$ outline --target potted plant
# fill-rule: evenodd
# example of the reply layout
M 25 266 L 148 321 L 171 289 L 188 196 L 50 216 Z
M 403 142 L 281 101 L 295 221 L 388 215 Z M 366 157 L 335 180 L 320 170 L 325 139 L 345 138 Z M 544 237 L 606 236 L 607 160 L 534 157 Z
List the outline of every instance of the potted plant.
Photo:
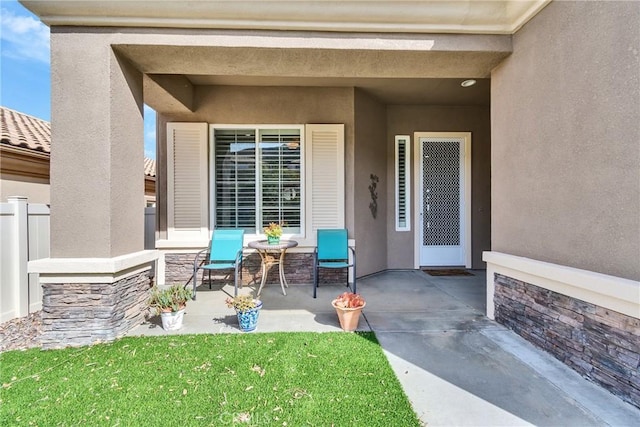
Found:
M 332 301 L 332 305 L 336 310 L 339 320 L 341 328 L 345 331 L 354 331 L 357 329 L 360 316 L 362 310 L 366 304 L 365 300 L 358 294 L 351 292 L 344 292 Z
M 163 329 L 168 330 L 179 330 L 182 326 L 187 300 L 192 297 L 192 291 L 179 284 L 175 284 L 167 288 L 161 289 L 156 286 L 153 287 L 149 303 L 161 316 Z
M 234 308 L 236 312 L 240 329 L 244 332 L 249 332 L 256 329 L 260 310 L 262 307 L 262 303 L 260 300 L 256 299 L 250 294 L 246 295 L 241 295 L 226 299 L 226 303 L 229 308 Z
M 267 238 L 269 244 L 278 244 L 283 233 L 282 227 L 279 223 L 271 222 L 268 226 L 264 227 L 264 232 Z

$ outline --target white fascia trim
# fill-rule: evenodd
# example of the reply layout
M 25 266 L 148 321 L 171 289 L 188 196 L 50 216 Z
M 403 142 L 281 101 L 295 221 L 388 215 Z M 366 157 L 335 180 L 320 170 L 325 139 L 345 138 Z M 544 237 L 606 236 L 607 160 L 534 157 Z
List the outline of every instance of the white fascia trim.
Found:
M 155 250 L 146 250 L 110 258 L 45 258 L 28 262 L 28 273 L 39 273 L 41 283 L 112 283 L 134 274 L 151 268 L 151 264 L 156 262 L 159 256 L 159 252 Z
M 494 319 L 494 274 L 496 273 L 519 280 L 574 298 L 636 318 L 640 319 L 640 282 L 590 271 L 570 267 L 492 251 L 483 252 L 483 259 L 487 264 L 487 317 Z
M 156 2 L 152 11 L 140 1 L 121 2 L 115 7 L 106 7 L 102 1 L 84 2 L 79 6 L 73 2 L 39 2 L 22 0 L 46 25 L 114 27 L 199 28 L 304 31 L 335 31 L 385 33 L 473 33 L 512 34 L 552 0 L 509 0 L 497 2 L 483 2 L 471 0 L 441 2 L 403 2 L 387 1 L 329 2 L 325 8 L 323 0 L 290 2 L 284 1 L 256 2 L 235 1 L 231 2 L 196 2 L 188 7 L 173 2 L 163 1 Z
M 156 240 L 155 245 L 156 249 L 164 250 L 170 252 L 167 250 L 173 249 L 177 249 L 184 250 L 184 252 L 189 252 L 186 250 L 199 250 L 205 248 L 209 245 L 209 240 L 179 240 L 159 239 L 161 240 Z
M 518 19 L 515 20 L 511 26 L 509 34 L 515 34 L 519 30 L 553 0 L 538 0 L 531 4 L 528 10 L 520 15 Z
M 552 0 L 543 0 L 537 2 L 525 13 L 517 17 L 512 21 L 507 21 L 484 24 L 475 24 L 451 23 L 439 24 L 419 22 L 365 22 L 349 21 L 341 22 L 319 21 L 296 21 L 267 19 L 260 21 L 248 19 L 185 18 L 161 18 L 98 16 L 62 16 L 42 15 L 40 20 L 49 26 L 127 27 L 154 28 L 184 28 L 197 29 L 206 28 L 230 30 L 262 30 L 295 31 L 349 32 L 358 33 L 403 33 L 426 34 L 502 34 L 509 35 L 513 34 L 545 7 Z
M 298 31 L 349 32 L 378 33 L 419 33 L 423 34 L 434 33 L 467 34 L 500 34 L 509 35 L 514 33 L 514 28 L 519 28 L 533 16 L 524 16 L 515 24 L 491 24 L 485 25 L 401 23 L 331 22 L 297 21 L 270 21 L 209 19 L 156 18 L 97 16 L 44 16 L 40 18 L 47 26 L 81 26 L 104 27 L 131 27 L 154 28 L 224 29 Z

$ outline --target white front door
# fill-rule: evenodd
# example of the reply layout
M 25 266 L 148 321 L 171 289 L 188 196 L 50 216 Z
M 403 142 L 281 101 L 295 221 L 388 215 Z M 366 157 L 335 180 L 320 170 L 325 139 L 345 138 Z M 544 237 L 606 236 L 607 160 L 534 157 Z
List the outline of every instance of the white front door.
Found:
M 471 184 L 470 175 L 470 155 L 471 133 L 419 133 L 415 134 L 416 148 L 416 176 L 418 187 L 416 204 L 417 208 L 416 249 L 419 267 L 426 266 L 460 266 L 471 267 L 470 239 L 470 190 Z

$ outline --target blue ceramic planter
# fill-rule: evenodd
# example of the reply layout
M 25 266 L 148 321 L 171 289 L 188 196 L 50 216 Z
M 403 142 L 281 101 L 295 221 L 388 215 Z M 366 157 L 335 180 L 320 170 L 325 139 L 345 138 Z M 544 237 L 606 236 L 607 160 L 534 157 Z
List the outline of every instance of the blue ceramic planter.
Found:
M 248 332 L 252 331 L 256 329 L 260 310 L 263 302 L 259 301 L 256 307 L 252 309 L 244 311 L 237 311 L 237 316 L 240 329 L 244 332 Z

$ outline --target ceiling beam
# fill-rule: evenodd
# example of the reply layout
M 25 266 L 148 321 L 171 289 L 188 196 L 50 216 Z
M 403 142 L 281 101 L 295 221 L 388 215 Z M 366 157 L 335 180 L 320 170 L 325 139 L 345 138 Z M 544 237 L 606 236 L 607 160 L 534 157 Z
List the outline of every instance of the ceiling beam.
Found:
M 145 103 L 157 110 L 163 110 L 170 106 L 172 111 L 192 112 L 195 111 L 194 100 L 194 88 L 190 81 L 183 75 L 171 75 L 145 74 L 144 83 Z M 162 109 L 158 108 L 160 104 L 164 107 Z

